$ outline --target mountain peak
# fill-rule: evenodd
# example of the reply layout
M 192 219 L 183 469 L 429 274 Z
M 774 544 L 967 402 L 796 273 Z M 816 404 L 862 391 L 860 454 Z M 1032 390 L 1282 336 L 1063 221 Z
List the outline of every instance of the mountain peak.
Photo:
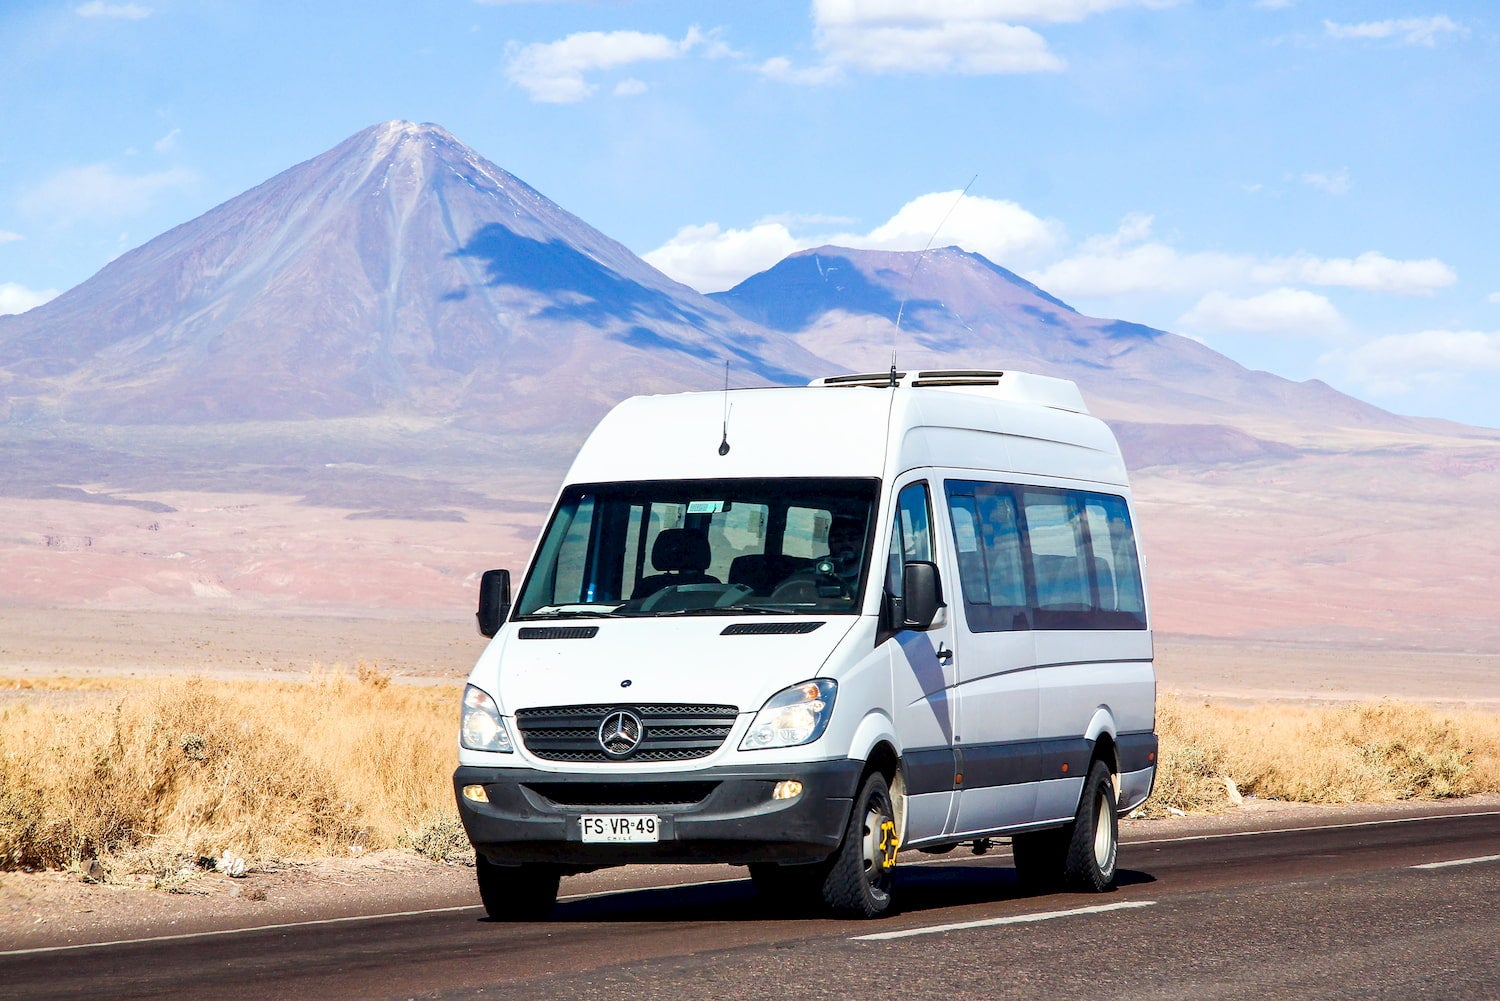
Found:
M 722 380 L 726 361 L 749 380 L 797 381 L 827 366 L 784 338 L 751 328 L 732 313 L 664 275 L 432 123 L 382 122 L 123 255 L 78 287 L 22 316 L 0 318 L 0 378 L 22 377 L 9 386 L 10 412 L 96 423 L 184 423 L 255 419 L 300 419 L 412 412 L 491 424 L 500 413 L 510 425 L 567 426 L 590 420 L 623 393 L 707 388 Z M 541 375 L 567 370 L 572 393 L 551 392 Z
M 423 157 L 440 148 L 454 151 L 462 158 L 478 161 L 482 159 L 467 146 L 442 127 L 433 123 L 415 123 L 403 120 L 390 120 L 370 127 L 354 135 L 329 153 L 357 150 L 372 161 L 379 161 L 393 156 L 400 158 L 416 156 Z
M 834 311 L 892 325 L 900 315 L 904 329 L 922 329 L 929 321 L 943 323 L 942 316 L 993 312 L 997 309 L 1019 310 L 1038 315 L 1074 311 L 1070 306 L 1017 275 L 977 254 L 952 245 L 923 251 L 860 250 L 827 245 L 794 253 L 763 273 L 752 276 L 731 289 L 711 296 L 752 320 L 787 333 L 801 332 L 815 317 Z M 775 289 L 775 295 L 763 295 L 765 289 Z

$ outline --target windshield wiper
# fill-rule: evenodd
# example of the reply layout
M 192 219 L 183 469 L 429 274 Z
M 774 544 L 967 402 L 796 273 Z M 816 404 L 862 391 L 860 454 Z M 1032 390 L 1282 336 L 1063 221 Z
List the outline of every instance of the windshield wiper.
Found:
M 708 615 L 728 616 L 746 614 L 780 615 L 797 614 L 786 610 L 763 606 L 741 605 L 729 605 L 725 606 L 708 606 L 671 609 L 641 613 L 647 616 L 669 616 Z
M 721 610 L 731 613 L 738 613 L 772 615 L 804 614 L 784 608 L 779 608 L 762 605 L 733 604 L 726 606 L 721 606 Z

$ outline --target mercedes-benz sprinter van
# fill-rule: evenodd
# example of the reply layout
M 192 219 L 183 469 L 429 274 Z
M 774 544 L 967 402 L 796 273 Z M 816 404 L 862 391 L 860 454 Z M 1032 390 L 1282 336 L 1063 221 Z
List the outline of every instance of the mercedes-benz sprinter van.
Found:
M 500 920 L 542 916 L 555 902 L 561 875 L 633 862 L 743 863 L 763 893 L 818 898 L 837 913 L 874 917 L 888 910 L 899 851 L 937 851 L 1009 836 L 1022 881 L 1104 891 L 1116 879 L 1117 817 L 1148 798 L 1156 771 L 1155 686 L 1149 607 L 1126 473 L 1115 439 L 1070 382 L 1012 371 L 895 372 L 821 379 L 808 386 L 631 398 L 610 411 L 580 449 L 515 596 L 507 570 L 488 571 L 480 587 L 479 629 L 492 638 L 465 687 L 455 789 L 487 912 Z

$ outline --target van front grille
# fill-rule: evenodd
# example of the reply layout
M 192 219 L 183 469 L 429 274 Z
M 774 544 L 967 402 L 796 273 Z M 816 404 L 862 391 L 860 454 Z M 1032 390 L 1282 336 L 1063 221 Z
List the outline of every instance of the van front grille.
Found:
M 594 705 L 551 707 L 519 710 L 515 720 L 523 744 L 531 754 L 546 760 L 570 762 L 652 762 L 689 760 L 708 756 L 718 749 L 727 737 L 738 714 L 736 707 L 720 705 Z M 600 740 L 600 729 L 607 716 L 623 711 L 633 714 L 641 723 L 639 743 L 628 753 L 607 754 Z

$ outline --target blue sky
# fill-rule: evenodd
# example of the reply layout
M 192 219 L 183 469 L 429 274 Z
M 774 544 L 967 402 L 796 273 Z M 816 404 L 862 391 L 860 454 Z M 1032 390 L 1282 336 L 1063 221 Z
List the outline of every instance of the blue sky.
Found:
M 381 120 L 432 121 L 678 279 L 705 291 L 725 288 L 796 250 L 824 243 L 920 250 L 946 216 L 935 242 L 979 251 L 1089 314 L 1129 319 L 1195 337 L 1245 364 L 1297 379 L 1316 378 L 1395 411 L 1500 427 L 1500 11 L 1488 2 L 1261 0 L 770 0 L 749 4 L 585 0 L 280 3 L 266 0 L 6 0 L 0 8 L 0 312 L 19 312 L 83 281 L 115 257 Z

